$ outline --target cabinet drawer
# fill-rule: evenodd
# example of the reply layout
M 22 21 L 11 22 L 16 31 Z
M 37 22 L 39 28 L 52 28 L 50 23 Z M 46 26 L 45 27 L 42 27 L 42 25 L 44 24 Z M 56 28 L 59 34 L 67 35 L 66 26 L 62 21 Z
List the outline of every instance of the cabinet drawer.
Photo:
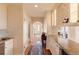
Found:
M 5 41 L 5 45 L 8 45 L 13 44 L 13 39 L 8 39 L 10 40 Z
M 13 44 L 8 44 L 10 45 L 5 45 L 5 48 L 13 47 Z

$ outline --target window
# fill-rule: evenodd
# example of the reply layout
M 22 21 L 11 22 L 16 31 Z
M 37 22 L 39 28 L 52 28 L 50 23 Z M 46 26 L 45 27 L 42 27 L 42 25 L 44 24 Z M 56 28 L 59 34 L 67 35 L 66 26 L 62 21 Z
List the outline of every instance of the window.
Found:
M 78 18 L 78 4 L 76 3 L 71 3 L 70 6 L 70 22 L 75 23 L 73 22 L 77 22 Z
M 56 24 L 56 10 L 55 8 L 53 12 L 52 10 L 52 18 L 51 16 L 52 20 L 51 18 L 52 22 L 52 26 L 55 26 Z
M 35 22 L 33 25 L 33 34 L 41 34 L 42 30 L 42 24 L 39 22 Z
M 47 23 L 45 23 L 44 26 L 44 32 L 47 33 Z

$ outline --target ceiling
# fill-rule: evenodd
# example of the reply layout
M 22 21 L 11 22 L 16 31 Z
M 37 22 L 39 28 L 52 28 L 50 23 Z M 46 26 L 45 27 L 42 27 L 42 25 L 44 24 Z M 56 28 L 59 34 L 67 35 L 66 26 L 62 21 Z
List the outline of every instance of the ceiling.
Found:
M 44 17 L 47 11 L 53 10 L 55 7 L 59 5 L 60 4 L 52 3 L 37 3 L 39 4 L 35 3 L 25 3 L 27 4 L 23 4 L 25 11 L 29 16 L 34 17 Z M 36 7 L 35 9 L 34 5 L 38 5 L 37 9 Z

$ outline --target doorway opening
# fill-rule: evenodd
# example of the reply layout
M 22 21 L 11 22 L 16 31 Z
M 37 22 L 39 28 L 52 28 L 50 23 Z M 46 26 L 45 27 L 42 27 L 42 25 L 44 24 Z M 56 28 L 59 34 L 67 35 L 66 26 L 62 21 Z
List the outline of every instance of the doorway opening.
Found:
M 33 38 L 34 36 L 33 44 L 40 43 L 41 45 L 41 35 L 43 30 L 43 26 L 41 22 L 37 21 L 38 22 L 34 22 L 33 25 Z

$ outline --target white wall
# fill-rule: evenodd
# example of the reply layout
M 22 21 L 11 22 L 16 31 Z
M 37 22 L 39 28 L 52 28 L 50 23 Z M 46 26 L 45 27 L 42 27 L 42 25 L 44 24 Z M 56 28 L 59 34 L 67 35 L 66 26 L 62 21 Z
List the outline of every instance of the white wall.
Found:
M 0 4 L 0 30 L 6 30 L 7 28 L 7 5 L 5 4 Z
M 55 27 L 52 27 L 52 19 L 51 19 L 51 16 L 53 18 L 54 16 L 51 14 L 51 11 L 48 11 L 45 17 L 45 19 L 44 19 L 44 25 L 46 25 L 47 24 L 47 45 L 45 46 L 52 51 L 51 52 L 53 53 L 53 47 L 56 47 L 52 45 L 52 42 L 54 45 L 55 41 L 54 41 L 54 37 L 50 38 L 50 36 L 52 36 L 55 35 L 57 31 Z M 56 37 L 56 36 L 55 37 Z
M 8 20 L 7 23 L 8 21 L 7 26 L 8 26 L 7 29 L 10 34 L 12 34 L 12 35 L 14 38 L 14 43 L 13 41 L 14 47 L 14 54 L 17 55 L 15 54 L 19 55 L 17 54 L 23 54 L 23 9 L 21 4 L 9 4 L 7 7 L 8 12 L 7 10 L 8 14 L 6 15 L 8 16 Z
M 27 15 L 26 10 L 23 6 L 23 45 L 24 49 L 28 47 L 28 43 L 30 40 L 30 22 L 31 18 Z
M 1 4 L 0 2 L 0 38 L 3 37 L 8 36 L 8 34 L 6 30 L 7 28 L 7 5 L 5 4 Z
M 50 45 L 49 47 L 50 43 L 49 45 L 50 41 L 48 38 L 48 36 L 50 33 L 51 28 L 50 30 L 51 26 L 51 11 L 49 11 L 48 13 L 47 11 L 44 21 L 44 25 L 47 24 L 47 29 L 46 27 L 47 31 L 47 41 L 46 48 L 50 49 Z
M 74 26 L 76 27 L 72 26 L 70 27 L 69 28 L 69 39 L 79 43 L 79 26 Z
M 44 24 L 47 24 L 47 33 L 48 35 L 52 34 L 51 31 L 51 11 L 48 11 L 46 14 L 44 21 Z

